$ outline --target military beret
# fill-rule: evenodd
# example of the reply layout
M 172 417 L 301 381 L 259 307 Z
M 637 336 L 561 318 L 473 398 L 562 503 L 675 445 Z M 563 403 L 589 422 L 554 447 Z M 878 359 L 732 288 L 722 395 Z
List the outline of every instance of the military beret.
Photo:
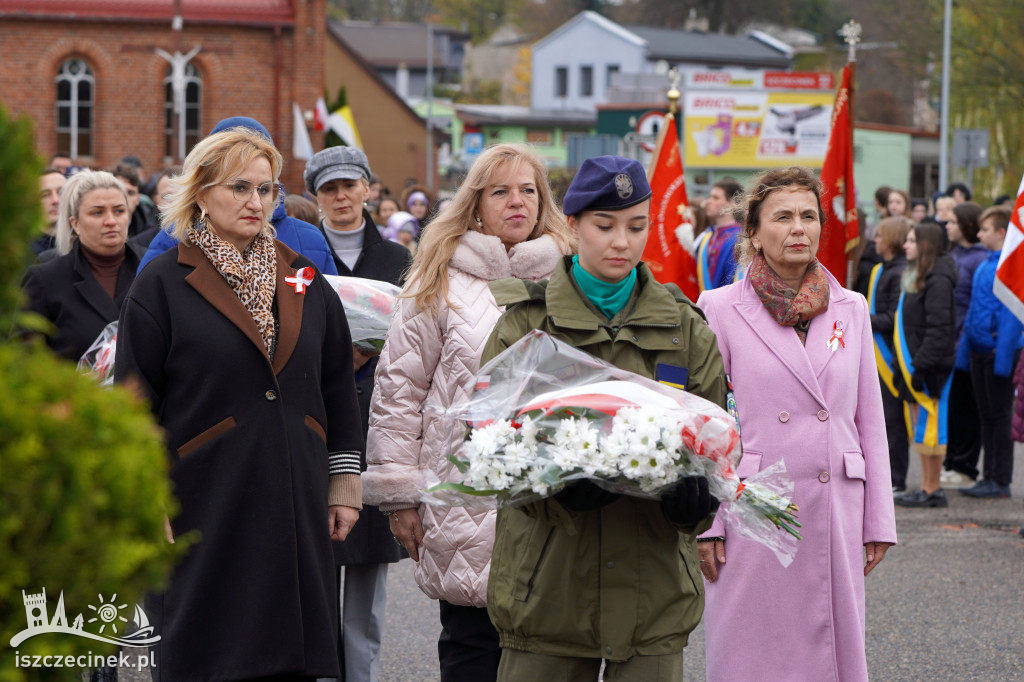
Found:
M 570 185 L 563 200 L 563 212 L 567 215 L 575 215 L 586 210 L 619 210 L 635 205 L 649 198 L 652 192 L 641 164 L 635 160 L 617 156 L 600 156 L 586 159 L 583 163 Z

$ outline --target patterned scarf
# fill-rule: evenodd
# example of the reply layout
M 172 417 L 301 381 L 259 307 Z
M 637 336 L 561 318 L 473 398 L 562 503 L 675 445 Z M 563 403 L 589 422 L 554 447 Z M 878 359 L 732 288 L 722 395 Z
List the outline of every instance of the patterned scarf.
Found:
M 262 234 L 255 237 L 244 253 L 240 253 L 234 246 L 218 236 L 202 222 L 187 227 L 187 237 L 201 249 L 210 262 L 229 284 L 252 317 L 260 333 L 272 361 L 275 349 L 276 325 L 272 310 L 276 286 L 276 254 L 272 237 Z
M 793 289 L 769 266 L 762 253 L 758 252 L 753 258 L 747 276 L 759 298 L 773 318 L 782 326 L 793 326 L 800 339 L 805 346 L 810 320 L 827 310 L 829 302 L 829 293 L 828 282 L 823 270 L 816 261 L 809 266 L 800 285 L 799 291 Z

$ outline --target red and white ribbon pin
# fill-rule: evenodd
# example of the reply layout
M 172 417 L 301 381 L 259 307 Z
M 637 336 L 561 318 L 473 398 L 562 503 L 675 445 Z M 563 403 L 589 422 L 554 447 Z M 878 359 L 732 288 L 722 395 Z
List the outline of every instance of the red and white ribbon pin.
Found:
M 829 348 L 833 353 L 837 351 L 841 345 L 845 349 L 845 343 L 843 339 L 844 333 L 844 327 L 843 322 L 837 320 L 834 323 L 832 336 L 828 340 L 827 344 Z
M 315 275 L 315 269 L 312 267 L 305 267 L 296 271 L 295 276 L 291 277 L 285 277 L 285 282 L 290 286 L 294 286 L 296 294 L 305 294 L 305 289 L 314 281 Z

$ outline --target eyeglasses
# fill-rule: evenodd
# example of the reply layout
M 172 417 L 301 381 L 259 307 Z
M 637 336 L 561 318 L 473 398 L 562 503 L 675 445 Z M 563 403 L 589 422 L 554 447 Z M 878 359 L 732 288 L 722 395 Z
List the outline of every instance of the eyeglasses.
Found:
M 265 205 L 276 201 L 280 190 L 280 184 L 273 182 L 268 182 L 258 185 L 246 180 L 239 179 L 232 182 L 218 184 L 231 188 L 234 198 L 239 201 L 246 201 L 252 196 L 254 189 L 260 202 Z

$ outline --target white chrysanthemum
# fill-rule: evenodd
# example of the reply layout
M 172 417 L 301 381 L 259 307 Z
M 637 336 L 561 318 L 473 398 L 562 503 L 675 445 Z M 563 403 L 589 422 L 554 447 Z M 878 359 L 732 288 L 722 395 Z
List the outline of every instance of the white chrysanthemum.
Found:
M 549 458 L 562 469 L 567 472 L 588 467 L 597 456 L 599 439 L 599 434 L 591 421 L 584 419 L 569 418 L 561 420 L 555 429 L 548 451 Z
M 523 440 L 534 444 L 536 441 L 539 429 L 537 422 L 529 416 L 524 416 L 521 421 L 521 425 L 519 432 Z
M 543 468 L 533 468 L 528 473 L 528 479 L 532 491 L 537 494 L 543 496 L 547 496 L 550 490 L 550 486 L 541 480 L 541 476 L 543 473 Z

